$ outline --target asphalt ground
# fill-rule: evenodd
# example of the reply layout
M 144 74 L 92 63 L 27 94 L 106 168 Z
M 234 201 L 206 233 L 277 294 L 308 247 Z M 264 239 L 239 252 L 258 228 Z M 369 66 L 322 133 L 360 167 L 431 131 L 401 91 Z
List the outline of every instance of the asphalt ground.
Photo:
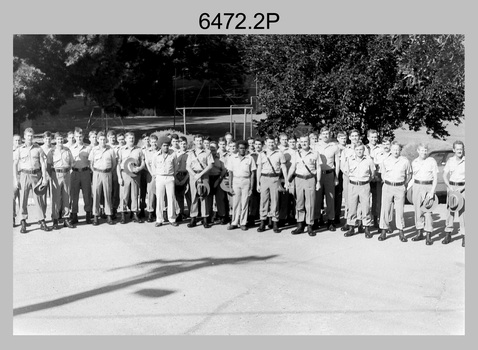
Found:
M 292 236 L 290 226 L 278 234 L 270 230 L 260 233 L 256 229 L 227 231 L 225 226 L 187 228 L 186 222 L 177 227 L 166 225 L 156 228 L 153 223 L 134 223 L 107 225 L 103 219 L 99 226 L 85 225 L 81 211 L 80 222 L 75 229 L 63 228 L 57 231 L 45 232 L 40 230 L 35 218 L 31 218 L 27 234 L 20 234 L 18 226 L 13 229 L 13 334 L 144 335 L 169 334 L 260 335 L 297 334 L 332 335 L 465 334 L 465 250 L 461 245 L 461 234 L 456 230 L 451 244 L 441 245 L 445 215 L 445 205 L 440 204 L 434 216 L 436 227 L 431 246 L 409 240 L 414 234 L 412 206 L 405 206 L 407 244 L 399 241 L 397 230 L 384 242 L 377 241 L 378 233 L 371 239 L 365 239 L 363 233 L 346 239 L 340 230 L 332 232 L 320 228 L 315 238 L 304 234 Z

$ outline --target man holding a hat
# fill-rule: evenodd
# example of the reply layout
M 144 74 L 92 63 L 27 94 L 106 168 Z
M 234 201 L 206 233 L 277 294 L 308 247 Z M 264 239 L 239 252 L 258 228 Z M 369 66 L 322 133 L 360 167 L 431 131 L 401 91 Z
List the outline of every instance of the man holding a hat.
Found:
M 460 223 L 460 229 L 463 235 L 465 235 L 465 220 L 464 216 L 465 188 L 465 147 L 463 141 L 455 141 L 453 144 L 454 157 L 449 158 L 444 168 L 443 178 L 447 188 L 447 205 L 448 213 L 446 221 L 445 236 L 442 242 L 443 244 L 447 244 L 451 242 L 451 235 L 455 218 L 457 216 Z M 465 246 L 465 240 L 463 236 L 462 246 Z
M 437 183 L 437 178 L 438 168 L 436 160 L 432 157 L 428 157 L 428 148 L 426 144 L 420 143 L 417 148 L 418 156 L 412 163 L 412 168 L 413 174 L 412 178 L 413 182 L 412 187 L 412 200 L 415 212 L 415 226 L 417 230 L 417 235 L 411 241 L 418 241 L 423 239 L 423 229 L 426 234 L 426 244 L 431 246 L 432 242 L 430 237 L 433 230 L 433 225 L 431 209 L 433 201 L 439 202 L 435 197 L 435 191 Z
M 135 137 L 133 132 L 127 132 L 125 135 L 126 145 L 122 147 L 118 150 L 118 162 L 117 166 L 118 180 L 120 187 L 120 205 L 117 211 L 121 213 L 121 218 L 120 223 L 122 224 L 126 223 L 125 212 L 130 211 L 133 213 L 133 221 L 135 222 L 142 223 L 142 220 L 138 217 L 139 205 L 139 200 L 140 172 L 145 168 L 144 154 L 140 147 L 134 145 Z M 128 204 L 131 199 L 131 208 L 128 207 Z
M 19 188 L 20 194 L 20 207 L 22 212 L 21 227 L 20 233 L 26 233 L 26 220 L 28 217 L 28 203 L 29 191 L 39 185 L 45 190 L 47 184 L 46 157 L 43 151 L 39 145 L 33 143 L 33 138 L 34 132 L 32 128 L 27 128 L 24 132 L 24 137 L 25 143 L 17 148 L 13 155 L 13 164 L 14 188 Z M 36 206 L 37 215 L 40 220 L 41 230 L 48 231 L 52 230 L 45 224 L 45 215 L 42 210 L 43 206 L 42 196 L 34 191 L 33 196 Z
M 167 210 L 168 220 L 172 226 L 178 226 L 176 219 L 177 215 L 176 210 L 175 186 L 175 181 L 177 170 L 177 156 L 175 150 L 169 149 L 170 143 L 170 138 L 166 136 L 162 136 L 157 140 L 157 144 L 160 148 L 159 151 L 155 152 L 152 158 L 151 165 L 152 173 L 155 180 L 156 194 L 157 201 L 156 206 L 156 227 L 162 226 L 164 221 L 163 213 L 165 209 L 164 206 L 165 202 L 164 199 L 166 194 Z
M 208 222 L 209 212 L 209 207 L 208 203 L 209 197 L 209 180 L 208 173 L 210 169 L 212 169 L 214 161 L 210 151 L 204 149 L 203 142 L 203 136 L 197 134 L 194 138 L 195 148 L 189 152 L 186 165 L 190 180 L 189 189 L 191 193 L 191 221 L 187 226 L 191 228 L 196 226 L 200 206 L 201 213 L 204 228 L 209 228 L 210 226 Z

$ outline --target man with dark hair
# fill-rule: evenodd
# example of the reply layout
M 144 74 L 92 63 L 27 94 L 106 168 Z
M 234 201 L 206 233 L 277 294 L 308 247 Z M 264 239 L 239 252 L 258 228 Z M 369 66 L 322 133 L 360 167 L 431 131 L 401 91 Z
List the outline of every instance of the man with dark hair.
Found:
M 145 217 L 146 201 L 147 190 L 148 176 L 146 167 L 144 167 L 139 173 L 139 217 L 143 218 Z M 141 145 L 141 149 L 143 156 L 150 147 L 149 134 L 143 133 L 141 137 L 142 140 Z
M 177 219 L 175 219 L 179 222 L 186 218 L 184 207 L 184 200 L 186 199 L 187 204 L 188 208 L 188 214 L 191 210 L 191 192 L 189 191 L 186 192 L 187 185 L 189 182 L 189 174 L 187 170 L 186 165 L 188 157 L 187 143 L 187 138 L 182 135 L 179 139 L 179 149 L 176 153 L 177 159 L 177 169 L 175 183 L 175 195 L 178 205 L 180 213 Z
M 52 144 L 52 140 L 53 136 L 51 132 L 46 130 L 43 134 L 43 145 L 40 146 L 42 149 L 46 157 L 47 157 L 50 152 L 54 147 Z M 48 172 L 47 173 L 48 181 L 46 194 L 42 195 L 43 208 L 42 206 L 42 209 L 45 216 L 46 216 L 47 205 L 49 196 L 51 200 L 51 189 L 50 178 Z
M 150 147 L 144 152 L 145 164 L 147 172 L 147 183 L 146 206 L 146 210 L 148 213 L 147 218 L 147 222 L 154 222 L 154 207 L 156 195 L 156 180 L 155 173 L 153 167 L 153 160 L 155 156 L 160 150 L 157 143 L 158 142 L 158 138 L 156 134 L 152 134 L 149 138 Z M 161 211 L 161 217 L 164 215 Z M 164 198 L 160 199 L 164 202 Z
M 25 143 L 17 148 L 13 155 L 13 166 L 14 188 L 19 188 L 20 194 L 20 207 L 22 212 L 21 227 L 20 233 L 26 233 L 26 221 L 28 218 L 28 202 L 29 192 L 35 188 L 40 181 L 42 186 L 46 186 L 48 181 L 46 169 L 46 157 L 40 146 L 33 142 L 34 131 L 31 127 L 24 130 L 24 137 Z M 36 204 L 37 217 L 41 219 L 39 221 L 42 230 L 47 231 L 52 230 L 45 224 L 45 215 L 43 212 L 43 204 L 42 197 L 33 191 L 33 197 Z
M 174 152 L 178 152 L 180 150 L 179 141 L 179 136 L 175 133 L 174 133 L 170 135 L 171 142 L 170 149 L 174 151 Z
M 260 206 L 260 194 L 258 191 L 257 172 L 256 170 L 255 175 L 252 192 L 250 199 L 249 212 L 248 226 L 250 227 L 254 226 L 256 220 L 260 218 L 259 210 Z M 261 139 L 256 138 L 254 141 L 254 152 L 249 155 L 253 158 L 257 168 L 258 156 L 262 151 L 263 143 Z
M 376 166 L 376 171 L 375 182 L 377 183 L 376 190 L 376 203 L 375 212 L 381 213 L 382 201 L 382 194 L 383 184 L 381 164 L 382 164 L 384 160 L 391 156 L 390 149 L 391 141 L 392 141 L 390 137 L 385 136 L 382 139 L 381 149 L 375 153 L 374 162 Z M 379 225 L 380 215 L 377 221 L 374 217 L 374 227 L 379 229 Z M 389 217 L 391 222 L 391 216 L 393 213 L 394 208 L 393 202 L 390 208 Z
M 370 184 L 371 188 L 371 202 L 372 200 L 371 212 L 373 216 L 373 222 L 375 227 L 378 227 L 378 221 L 380 214 L 380 208 L 379 201 L 380 203 L 379 192 L 378 188 L 382 186 L 379 179 L 376 175 L 372 180 Z M 382 149 L 378 143 L 378 133 L 375 129 L 371 129 L 367 131 L 367 136 L 368 142 L 367 147 L 368 153 L 375 163 L 375 160 Z

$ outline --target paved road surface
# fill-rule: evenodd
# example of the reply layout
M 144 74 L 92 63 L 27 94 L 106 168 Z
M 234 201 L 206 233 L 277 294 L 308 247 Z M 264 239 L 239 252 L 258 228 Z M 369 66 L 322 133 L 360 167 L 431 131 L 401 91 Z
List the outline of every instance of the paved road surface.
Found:
M 268 231 L 259 234 L 255 229 L 227 231 L 225 226 L 218 225 L 207 230 L 201 227 L 189 229 L 183 224 L 176 228 L 168 225 L 158 228 L 148 223 L 110 226 L 102 223 L 99 227 L 80 225 L 75 229 L 65 229 L 44 233 L 33 223 L 27 235 L 20 234 L 18 226 L 13 229 L 14 268 L 13 323 L 14 334 L 347 334 L 464 334 L 465 249 L 461 247 L 460 233 L 455 234 L 453 243 L 446 246 L 440 243 L 442 229 L 437 229 L 433 246 L 426 246 L 424 241 L 401 243 L 396 235 L 380 243 L 376 237 L 366 240 L 362 234 L 346 239 L 341 232 L 320 231 L 315 238 L 307 235 L 291 236 L 291 227 L 278 234 Z M 436 220 L 442 226 L 444 222 L 444 205 L 440 205 Z M 406 206 L 407 226 L 411 225 L 411 206 Z M 414 227 L 408 227 L 406 234 L 411 237 Z

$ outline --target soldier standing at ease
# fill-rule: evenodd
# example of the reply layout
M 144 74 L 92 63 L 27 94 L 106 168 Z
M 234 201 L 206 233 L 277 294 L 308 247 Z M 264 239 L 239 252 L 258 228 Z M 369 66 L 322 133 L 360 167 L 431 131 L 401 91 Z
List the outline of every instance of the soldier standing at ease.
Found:
M 296 151 L 292 160 L 288 176 L 290 182 L 295 175 L 296 197 L 296 212 L 297 228 L 290 233 L 295 234 L 299 234 L 304 232 L 305 225 L 307 225 L 307 231 L 310 237 L 317 235 L 313 230 L 313 225 L 316 200 L 316 192 L 320 190 L 321 166 L 321 159 L 319 154 L 311 149 L 309 137 L 306 135 L 300 138 L 301 149 Z
M 428 148 L 426 144 L 420 143 L 417 150 L 418 154 L 417 158 L 413 160 L 412 165 L 413 177 L 412 175 L 413 187 L 413 204 L 415 212 L 415 226 L 417 230 L 417 234 L 416 237 L 412 238 L 412 241 L 418 241 L 423 239 L 423 229 L 425 230 L 426 236 L 426 245 L 432 245 L 431 236 L 433 229 L 432 213 L 429 211 L 424 213 L 421 209 L 421 203 L 424 196 L 432 199 L 435 195 L 435 191 L 437 183 L 437 178 L 438 168 L 436 160 L 432 157 L 428 157 Z
M 147 222 L 154 222 L 154 201 L 156 197 L 156 180 L 155 173 L 152 167 L 153 157 L 161 150 L 158 146 L 158 138 L 156 134 L 152 134 L 149 138 L 150 147 L 144 152 L 145 164 L 147 172 L 147 185 L 146 206 L 146 210 L 148 213 L 147 218 Z M 161 218 L 163 218 L 163 214 L 161 211 Z
M 370 207 L 370 181 L 375 177 L 375 165 L 370 157 L 364 154 L 365 147 L 361 141 L 357 141 L 354 145 L 355 155 L 347 159 L 343 171 L 347 175 L 349 183 L 348 188 L 348 194 L 347 198 L 348 206 L 347 224 L 349 229 L 343 236 L 348 237 L 355 235 L 354 228 L 357 217 L 358 208 L 361 208 L 362 221 L 366 238 L 372 238 L 370 231 L 371 222 Z
M 218 145 L 216 141 L 211 141 L 209 147 L 214 161 L 213 166 L 209 172 L 210 193 L 209 194 L 210 197 L 209 202 L 210 207 L 209 210 L 211 219 L 213 216 L 213 204 L 215 200 L 217 210 L 217 214 L 218 218 L 223 225 L 227 223 L 226 212 L 227 205 L 228 205 L 226 192 L 222 189 L 220 185 L 227 172 L 225 164 L 217 152 Z
M 63 144 L 64 139 L 62 134 L 58 132 L 55 135 L 56 145 L 50 152 L 47 157 L 47 164 L 50 175 L 51 188 L 52 194 L 52 209 L 53 229 L 59 229 L 59 221 L 60 213 L 64 220 L 63 227 L 75 228 L 70 221 L 70 197 L 71 169 L 75 162 L 72 154 L 69 148 L 65 147 Z
M 91 149 L 89 155 L 90 167 L 93 172 L 93 214 L 94 216 L 93 225 L 99 225 L 100 203 L 102 197 L 104 200 L 105 209 L 108 224 L 113 225 L 114 223 L 111 216 L 112 212 L 112 171 L 116 171 L 116 155 L 113 149 L 106 145 L 106 136 L 104 132 L 98 132 L 97 137 L 99 142 L 98 146 Z
M 84 137 L 82 129 L 77 127 L 74 131 L 76 143 L 70 148 L 74 161 L 71 177 L 71 212 L 70 217 L 72 225 L 78 223 L 79 200 L 80 188 L 83 194 L 84 208 L 86 215 L 86 223 L 91 225 L 92 203 L 92 187 L 90 163 L 88 158 L 91 150 L 91 146 L 87 146 L 84 142 L 83 137 Z
M 249 209 L 249 213 L 248 226 L 250 227 L 254 226 L 256 220 L 260 218 L 259 210 L 260 206 L 260 194 L 257 189 L 257 172 L 255 172 L 255 177 L 253 185 L 252 193 L 250 198 Z M 259 154 L 262 152 L 263 142 L 259 139 L 255 139 L 254 144 L 254 152 L 249 155 L 253 158 L 257 168 Z
M 345 198 L 345 208 L 347 201 L 344 195 L 344 186 L 343 173 L 342 169 L 344 165 L 344 150 L 346 149 L 347 145 L 346 146 L 347 137 L 346 133 L 340 130 L 337 134 L 337 145 L 339 149 L 340 170 L 339 173 L 338 184 L 335 188 L 335 217 L 334 222 L 336 225 L 340 224 L 341 213 L 342 205 L 343 198 Z M 344 209 L 344 214 L 345 220 L 347 214 Z
M 14 178 L 13 187 L 13 196 L 14 194 L 13 203 L 13 227 L 15 227 L 15 221 L 16 215 L 17 209 L 16 211 L 17 206 L 16 201 L 20 202 L 20 194 L 19 189 L 15 184 L 18 175 L 17 174 Z M 13 153 L 15 153 L 15 150 L 21 146 L 22 140 L 20 135 L 14 133 L 13 138 Z
M 375 180 L 376 184 L 376 189 L 375 198 L 376 198 L 375 213 L 381 213 L 382 199 L 382 194 L 383 184 L 381 164 L 382 164 L 384 160 L 391 156 L 390 150 L 391 142 L 390 137 L 383 137 L 381 147 L 381 149 L 376 152 L 373 159 L 376 166 L 376 175 Z M 380 214 L 377 221 L 374 220 L 374 227 L 379 229 Z M 389 221 L 393 220 L 392 219 L 393 209 L 393 202 L 391 208 L 390 206 Z
M 185 205 L 184 201 L 186 200 L 189 214 L 191 210 L 191 192 L 189 191 L 186 192 L 187 185 L 189 182 L 189 174 L 186 168 L 186 163 L 188 158 L 187 141 L 186 137 L 181 136 L 179 140 L 179 145 L 180 149 L 176 151 L 177 161 L 177 169 L 175 183 L 175 195 L 176 199 L 179 209 L 179 215 L 176 220 L 177 222 L 181 222 L 186 216 L 184 209 Z
M 47 157 L 50 152 L 54 147 L 52 144 L 52 140 L 53 134 L 49 131 L 45 131 L 43 134 L 43 145 L 40 146 L 42 149 L 46 157 Z M 48 201 L 48 197 L 52 198 L 51 197 L 51 189 L 50 180 L 48 172 L 47 173 L 48 181 L 46 193 L 42 196 L 43 207 L 42 209 L 45 216 L 46 216 L 46 213 Z
M 32 128 L 27 128 L 24 132 L 24 137 L 25 143 L 16 149 L 13 155 L 13 166 L 14 188 L 19 188 L 20 194 L 20 206 L 22 214 L 20 233 L 26 233 L 26 221 L 28 218 L 28 199 L 30 190 L 34 188 L 40 181 L 42 186 L 46 186 L 48 181 L 46 169 L 46 157 L 41 147 L 33 143 L 33 138 L 34 132 Z M 45 215 L 43 212 L 43 202 L 40 196 L 33 192 L 33 197 L 35 201 L 37 214 L 42 231 L 48 231 L 52 230 L 45 224 Z
M 246 154 L 246 152 L 248 145 L 246 141 L 238 141 L 238 153 L 230 158 L 228 162 L 230 181 L 230 185 L 232 189 L 233 207 L 233 212 L 231 225 L 228 227 L 228 231 L 234 229 L 240 226 L 241 230 L 247 230 L 247 220 L 249 208 L 249 199 L 252 193 L 252 189 L 254 184 L 256 165 L 251 155 Z
M 386 239 L 386 233 L 390 228 L 391 210 L 392 202 L 394 203 L 395 211 L 395 217 L 396 225 L 399 231 L 399 237 L 402 242 L 407 242 L 407 239 L 404 235 L 404 207 L 407 185 L 412 176 L 412 171 L 410 163 L 407 158 L 400 155 L 401 149 L 401 145 L 396 141 L 391 142 L 391 156 L 384 159 L 381 166 L 382 175 L 384 182 L 382 194 L 382 206 L 380 220 L 380 224 L 381 234 L 378 239 L 382 241 Z
M 138 175 L 139 191 L 139 217 L 145 217 L 146 201 L 147 192 L 148 176 L 148 172 L 145 166 L 144 166 Z M 146 132 L 140 137 L 142 138 L 141 147 L 141 151 L 143 154 L 143 156 L 150 147 L 149 136 Z M 165 199 L 159 199 L 164 200 Z
M 142 223 L 142 220 L 138 217 L 139 207 L 139 184 L 141 172 L 145 167 L 144 155 L 140 147 L 135 145 L 135 135 L 131 132 L 125 133 L 126 145 L 120 148 L 118 152 L 118 162 L 117 167 L 118 179 L 120 187 L 120 206 L 118 211 L 121 215 L 120 224 L 126 224 L 125 212 L 130 211 L 133 213 L 133 222 Z M 136 166 L 133 166 L 132 172 L 137 175 L 133 177 L 126 172 L 124 170 L 125 163 L 128 158 L 134 159 Z M 128 204 L 131 199 L 131 206 L 129 209 Z
M 289 186 L 287 173 L 286 162 L 284 155 L 281 151 L 275 148 L 274 136 L 269 135 L 266 139 L 266 150 L 261 152 L 258 158 L 257 170 L 258 190 L 260 193 L 260 215 L 261 223 L 257 231 L 261 232 L 265 231 L 267 219 L 269 214 L 272 218 L 273 230 L 276 234 L 280 232 L 278 225 L 279 217 L 279 190 L 281 186 L 279 178 L 281 173 L 284 175 L 285 183 L 285 190 L 287 190 Z
M 454 141 L 453 146 L 454 156 L 448 159 L 443 171 L 443 175 L 444 181 L 447 187 L 447 208 L 449 209 L 449 196 L 450 192 L 455 191 L 459 192 L 465 198 L 465 147 L 463 141 Z M 460 223 L 460 229 L 463 235 L 462 246 L 465 247 L 465 220 L 464 213 L 465 209 L 464 207 L 457 212 L 448 211 L 447 215 L 445 233 L 445 237 L 442 242 L 443 244 L 447 244 L 451 242 L 451 233 L 453 230 L 453 225 L 455 218 L 455 213 L 457 216 Z
M 119 184 L 116 170 L 114 171 L 112 173 L 112 219 L 116 219 L 116 214 L 120 203 Z M 113 130 L 109 130 L 107 134 L 107 146 L 111 147 L 115 152 L 116 155 L 120 146 L 116 139 L 116 132 Z
M 381 180 L 376 176 L 372 180 L 370 184 L 371 190 L 371 200 L 372 204 L 371 207 L 371 211 L 373 218 L 374 227 L 378 227 L 378 222 L 380 214 L 380 207 L 379 203 L 380 201 L 379 194 L 382 195 L 378 191 L 378 187 L 381 186 Z M 382 149 L 378 143 L 378 133 L 375 129 L 370 129 L 367 133 L 368 145 L 367 143 L 368 154 L 374 161 L 376 164 L 375 160 Z

